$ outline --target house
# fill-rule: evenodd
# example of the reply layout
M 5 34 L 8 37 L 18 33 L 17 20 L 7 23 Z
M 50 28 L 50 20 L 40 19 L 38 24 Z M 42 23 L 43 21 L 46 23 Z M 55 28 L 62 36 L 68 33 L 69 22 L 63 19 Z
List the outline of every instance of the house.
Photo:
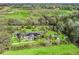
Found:
M 37 39 L 38 37 L 39 36 L 43 34 L 43 32 L 27 32 L 23 33 L 16 33 L 16 37 L 19 39 L 30 40 L 30 41 L 33 40 Z

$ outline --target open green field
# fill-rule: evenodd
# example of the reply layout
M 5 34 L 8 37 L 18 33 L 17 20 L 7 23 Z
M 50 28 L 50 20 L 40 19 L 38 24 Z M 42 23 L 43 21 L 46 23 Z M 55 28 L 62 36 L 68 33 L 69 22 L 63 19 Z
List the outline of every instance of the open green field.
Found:
M 7 55 L 5 54 L 10 55 L 78 55 L 79 53 L 79 48 L 78 48 L 72 44 L 66 44 L 64 45 L 53 46 L 47 47 L 33 48 L 27 49 L 17 50 L 13 50 L 4 52 L 3 55 Z

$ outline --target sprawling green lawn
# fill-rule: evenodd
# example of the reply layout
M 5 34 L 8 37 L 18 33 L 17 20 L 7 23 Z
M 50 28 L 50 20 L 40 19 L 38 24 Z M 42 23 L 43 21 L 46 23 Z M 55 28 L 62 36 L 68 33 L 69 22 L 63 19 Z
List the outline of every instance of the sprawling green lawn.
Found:
M 13 9 L 12 11 L 8 12 L 7 11 L 2 15 L 1 13 L 0 16 L 1 18 L 6 19 L 12 19 L 23 20 L 27 18 L 30 14 L 27 10 L 25 10 Z
M 78 48 L 72 44 L 64 44 L 66 45 L 62 45 L 54 46 L 47 47 L 33 48 L 20 50 L 12 50 L 14 51 L 10 50 L 12 51 L 7 51 L 2 54 L 6 55 L 64 55 L 62 54 L 67 55 L 74 55 L 72 54 L 77 55 L 79 54 L 79 48 Z
M 6 9 L 5 12 L 1 12 L 4 14 L 0 14 L 0 18 L 3 19 L 11 19 L 24 20 L 29 19 L 31 17 L 33 19 L 39 19 L 42 15 L 55 16 L 66 16 L 75 12 L 79 12 L 76 10 L 71 11 L 69 10 L 58 10 L 46 9 L 42 9 L 38 10 L 40 9 L 35 10 L 31 10 L 17 9 L 7 9 L 12 11 L 9 12 L 8 13 Z M 41 10 L 41 11 L 40 12 L 40 10 Z

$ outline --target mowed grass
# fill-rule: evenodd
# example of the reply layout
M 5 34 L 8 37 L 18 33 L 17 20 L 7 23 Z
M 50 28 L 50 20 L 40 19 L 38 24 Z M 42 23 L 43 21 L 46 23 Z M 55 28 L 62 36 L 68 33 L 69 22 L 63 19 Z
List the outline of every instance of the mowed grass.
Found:
M 7 51 L 2 54 L 5 55 L 79 55 L 79 48 L 72 44 L 65 44 L 63 45 L 53 46 L 47 47 L 33 48 L 20 50 L 12 50 L 14 51 L 10 50 L 12 51 Z
M 17 10 L 15 9 L 10 12 L 12 13 L 3 14 L 5 15 L 0 15 L 1 18 L 8 19 L 16 19 L 19 20 L 17 19 L 21 20 L 25 19 L 31 14 L 26 10 L 19 10 L 15 11 Z M 6 10 L 6 12 L 7 12 L 7 11 Z

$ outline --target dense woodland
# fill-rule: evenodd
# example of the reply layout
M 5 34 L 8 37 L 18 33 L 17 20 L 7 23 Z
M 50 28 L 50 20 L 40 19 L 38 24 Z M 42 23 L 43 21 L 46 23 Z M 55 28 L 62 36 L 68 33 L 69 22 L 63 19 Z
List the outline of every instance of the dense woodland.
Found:
M 6 3 L 8 4 L 0 4 L 0 52 L 1 54 L 34 54 L 35 51 L 35 54 L 79 54 L 78 48 L 79 46 L 79 4 L 50 4 L 52 3 L 48 4 L 46 3 L 42 4 L 36 3 L 38 4 L 29 4 L 31 3 L 25 4 L 10 4 Z M 19 53 L 15 53 L 18 51 L 20 51 Z M 21 51 L 23 50 L 23 53 Z M 25 51 L 27 52 L 25 53 L 24 51 Z M 49 50 L 51 51 L 46 51 Z M 60 51 L 62 50 L 63 52 Z M 64 47 L 64 51 L 63 49 Z M 27 50 L 25 50 L 23 49 L 25 49 Z M 39 50 L 36 50 L 37 49 Z M 10 52 L 7 52 L 8 51 Z M 39 52 L 40 51 L 42 52 Z

